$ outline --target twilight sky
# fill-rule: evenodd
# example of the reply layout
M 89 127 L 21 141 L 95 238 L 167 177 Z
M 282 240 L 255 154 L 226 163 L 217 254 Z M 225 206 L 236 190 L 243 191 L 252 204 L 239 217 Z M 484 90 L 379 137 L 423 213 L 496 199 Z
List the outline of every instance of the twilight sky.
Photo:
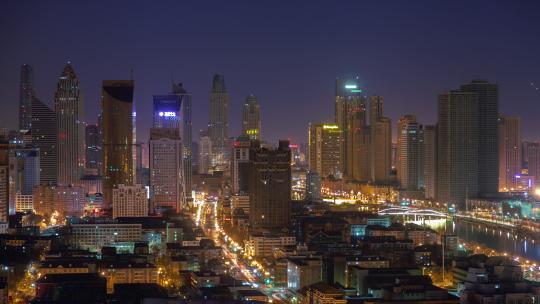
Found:
M 275 143 L 280 138 L 289 138 L 295 142 L 306 142 L 308 122 L 334 121 L 334 78 L 340 76 L 360 76 L 369 95 L 379 94 L 385 96 L 385 115 L 392 117 L 394 132 L 396 119 L 403 114 L 416 114 L 422 123 L 435 123 L 437 110 L 436 95 L 475 78 L 483 78 L 500 84 L 500 113 L 522 116 L 524 139 L 540 139 L 540 80 L 540 1 L 403 1 L 234 1 L 197 1 L 6 1 L 0 10 L 0 127 L 16 128 L 20 64 L 27 63 L 34 67 L 37 96 L 51 105 L 58 76 L 67 60 L 71 60 L 80 79 L 85 99 L 86 121 L 95 122 L 98 111 L 102 79 L 130 79 L 130 69 L 134 70 L 136 104 L 138 115 L 138 137 L 146 141 L 151 121 L 152 95 L 170 92 L 171 74 L 193 94 L 193 138 L 198 140 L 198 130 L 206 126 L 209 118 L 209 97 L 213 72 L 223 73 L 230 96 L 230 136 L 239 135 L 241 122 L 240 110 L 246 95 L 256 94 L 261 104 L 263 138 Z

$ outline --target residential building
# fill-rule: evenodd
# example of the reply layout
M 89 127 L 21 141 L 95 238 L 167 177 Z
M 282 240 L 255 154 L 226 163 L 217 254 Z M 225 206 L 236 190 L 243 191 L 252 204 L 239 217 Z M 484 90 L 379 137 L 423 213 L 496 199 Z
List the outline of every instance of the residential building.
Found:
M 510 191 L 514 191 L 520 189 L 518 182 L 521 174 L 522 164 L 522 149 L 521 121 L 520 117 L 500 116 L 498 126 L 499 166 L 499 191 L 503 192 Z
M 128 186 L 120 184 L 117 188 L 113 189 L 113 218 L 122 217 L 144 217 L 148 216 L 148 206 L 147 191 L 145 187 L 139 184 L 137 185 Z

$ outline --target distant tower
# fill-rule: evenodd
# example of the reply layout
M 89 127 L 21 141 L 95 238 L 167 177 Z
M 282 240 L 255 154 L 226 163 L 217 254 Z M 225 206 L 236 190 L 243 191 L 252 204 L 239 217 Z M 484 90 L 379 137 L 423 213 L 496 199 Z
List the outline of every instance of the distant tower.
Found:
M 370 134 L 370 177 L 371 181 L 384 184 L 390 182 L 390 178 L 392 155 L 392 135 L 391 122 L 390 118 L 383 117 L 383 96 L 372 96 L 370 99 Z
M 232 188 L 233 194 L 246 193 L 248 192 L 249 166 L 249 153 L 251 145 L 251 141 L 249 136 L 243 135 L 236 139 L 233 145 L 233 149 L 231 165 L 232 165 L 231 172 Z
M 426 125 L 424 128 L 424 141 L 423 145 L 424 165 L 424 186 L 425 198 L 430 199 L 436 199 L 437 188 L 437 127 L 434 125 Z
M 28 131 L 31 129 L 32 117 L 32 100 L 35 95 L 34 86 L 34 79 L 33 68 L 25 63 L 21 67 L 19 101 L 19 130 L 25 132 L 23 131 Z
M 133 134 L 132 117 L 133 105 L 134 83 L 132 80 L 104 80 L 102 87 L 102 125 L 103 147 L 103 187 L 104 203 L 105 207 L 112 207 L 112 192 L 119 184 L 132 185 L 134 180 L 133 173 L 133 159 L 132 154 Z
M 516 177 L 521 175 L 521 169 L 522 165 L 521 161 L 522 153 L 521 118 L 517 117 L 504 116 L 500 116 L 498 127 L 499 161 L 499 191 L 503 192 L 517 190 L 518 186 L 517 181 L 519 179 Z
M 57 185 L 57 166 L 58 168 L 57 149 L 56 147 L 57 143 L 56 116 L 55 111 L 53 110 L 36 98 L 33 98 L 32 103 L 32 123 L 31 127 L 32 145 L 40 150 L 40 182 L 44 184 L 48 184 Z
M 321 179 L 320 175 L 316 172 L 312 171 L 308 171 L 306 174 L 306 188 L 305 199 L 308 201 L 319 201 L 321 198 Z
M 476 93 L 452 91 L 438 96 L 437 167 L 438 174 L 437 179 L 437 200 L 442 203 L 455 204 L 460 208 L 464 209 L 466 197 L 475 198 L 478 194 L 478 168 L 479 164 L 478 143 L 478 97 Z
M 250 139 L 257 140 L 261 140 L 261 119 L 260 106 L 257 97 L 253 95 L 247 96 L 243 107 L 242 118 L 242 134 L 249 136 Z
M 330 175 L 337 177 L 340 173 L 341 163 L 340 150 L 341 136 L 342 132 L 339 128 L 337 124 L 318 123 L 309 125 L 309 132 L 308 136 L 309 140 L 309 167 L 310 171 L 319 173 L 319 175 L 326 178 Z
M 103 159 L 102 150 L 102 138 L 100 129 L 97 124 L 87 124 L 85 130 L 86 157 L 86 169 L 96 169 L 97 173 L 101 172 L 102 166 L 102 157 Z
M 83 99 L 79 87 L 79 81 L 70 62 L 68 62 L 60 76 L 55 94 L 55 98 L 54 102 L 56 117 L 57 142 L 58 176 L 57 181 L 59 185 L 69 185 L 78 183 L 82 173 L 85 163 L 84 142 L 84 132 Z
M 397 153 L 396 157 L 397 173 L 398 182 L 401 189 L 408 190 L 418 190 L 423 187 L 423 127 L 417 121 L 415 115 L 405 115 L 399 119 L 397 129 Z
M 198 174 L 208 174 L 212 166 L 212 143 L 210 138 L 205 131 L 201 131 L 199 139 L 199 157 Z
M 227 147 L 229 125 L 228 114 L 228 94 L 225 85 L 224 76 L 216 73 L 213 78 L 212 90 L 210 104 L 210 116 L 209 135 L 212 142 L 213 164 L 219 167 L 226 167 L 228 163 L 228 145 Z
M 522 149 L 522 158 L 523 166 L 527 169 L 530 176 L 534 176 L 534 178 L 537 184 L 540 183 L 540 143 L 536 142 L 523 142 Z
M 181 125 L 181 138 L 183 146 L 183 162 L 185 193 L 187 199 L 191 198 L 192 188 L 193 155 L 192 142 L 192 95 L 185 90 L 182 83 L 173 84 L 173 94 L 177 95 L 180 98 L 182 110 Z

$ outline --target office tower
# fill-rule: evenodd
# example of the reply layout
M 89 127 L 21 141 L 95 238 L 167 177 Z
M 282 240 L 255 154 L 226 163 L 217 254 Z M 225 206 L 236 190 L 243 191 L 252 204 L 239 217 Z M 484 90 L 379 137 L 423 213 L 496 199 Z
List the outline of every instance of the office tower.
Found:
M 400 188 L 404 190 L 420 190 L 423 186 L 423 128 L 417 121 L 415 115 L 405 115 L 399 119 L 397 127 L 397 150 L 396 155 L 397 177 Z
M 9 218 L 9 214 L 14 212 L 14 210 L 10 210 L 10 204 L 9 200 L 10 196 L 10 187 L 9 168 L 10 166 L 9 161 L 9 157 L 10 151 L 14 146 L 10 144 L 6 141 L 2 141 L 0 144 L 0 222 L 7 223 Z
M 424 140 L 423 144 L 424 158 L 424 190 L 425 198 L 430 199 L 436 199 L 437 173 L 437 129 L 436 125 L 426 125 L 424 128 L 424 134 L 423 132 Z
M 370 180 L 376 183 L 386 184 L 390 182 L 390 177 L 392 157 L 392 137 L 391 122 L 390 118 L 383 117 L 383 96 L 372 96 L 370 99 L 370 129 L 371 133 L 370 138 L 371 141 L 369 146 L 370 156 Z
M 10 157 L 10 177 L 13 187 L 13 198 L 17 192 L 24 195 L 32 195 L 34 187 L 40 185 L 40 150 L 36 148 L 22 148 L 18 147 L 11 150 Z
M 306 188 L 305 199 L 308 201 L 317 201 L 321 199 L 321 179 L 320 175 L 316 172 L 312 171 L 308 171 L 306 174 Z
M 147 191 L 145 187 L 139 184 L 127 186 L 127 185 L 120 184 L 117 188 L 113 189 L 113 218 L 124 217 L 143 217 L 148 216 L 148 208 Z
M 57 151 L 56 147 L 57 143 L 56 122 L 56 116 L 55 112 L 37 98 L 33 98 L 32 103 L 32 123 L 31 128 L 32 142 L 32 146 L 40 150 L 40 182 L 46 184 L 51 184 L 56 185 L 57 181 Z
M 498 128 L 499 161 L 499 191 L 503 192 L 516 190 L 518 188 L 517 179 L 521 174 L 521 169 L 522 165 L 521 160 L 521 145 L 522 141 L 521 130 L 521 118 L 517 117 L 503 116 L 501 115 L 499 119 Z
M 33 193 L 34 209 L 39 215 L 49 216 L 56 211 L 63 216 L 82 216 L 86 202 L 86 198 L 84 188 L 80 186 L 62 186 L 40 185 L 42 186 L 35 187 Z
M 232 176 L 232 194 L 244 193 L 248 193 L 249 166 L 249 152 L 251 145 L 251 141 L 252 141 L 248 135 L 244 135 L 239 137 L 235 140 L 233 145 L 232 162 L 231 174 Z
M 57 145 L 57 161 L 58 167 L 57 176 L 57 183 L 63 185 L 76 184 L 81 176 L 84 165 L 84 133 L 83 102 L 82 95 L 79 88 L 79 81 L 73 69 L 72 65 L 68 62 L 61 74 L 58 83 L 54 101 L 56 117 Z
M 183 144 L 181 138 L 181 113 L 182 108 L 181 101 L 178 95 L 172 94 L 168 95 L 154 95 L 154 127 L 150 131 L 150 186 L 153 209 L 161 210 L 165 208 L 170 208 L 178 213 L 185 204 L 184 169 L 183 165 L 184 163 Z
M 181 137 L 183 145 L 183 158 L 184 182 L 186 199 L 190 199 L 192 196 L 192 182 L 193 160 L 192 131 L 192 95 L 184 89 L 182 83 L 173 84 L 173 93 L 179 97 L 182 109 L 181 128 Z
M 370 177 L 369 155 L 370 129 L 367 124 L 366 109 L 366 99 L 362 97 L 362 99 L 350 101 L 348 105 L 349 110 L 348 123 L 347 156 L 347 167 L 349 171 L 348 178 L 360 182 L 367 182 Z
M 133 177 L 133 183 L 140 183 L 137 179 L 137 161 L 138 163 L 137 154 L 137 138 L 136 133 L 137 135 L 136 128 L 136 115 L 137 117 L 136 111 L 136 107 L 134 103 L 133 105 L 132 120 L 132 157 L 133 165 L 132 163 Z
M 479 164 L 478 157 L 478 94 L 469 92 L 452 91 L 447 93 L 439 94 L 438 99 L 437 158 L 437 200 L 442 203 L 454 204 L 458 207 L 463 209 L 465 205 L 465 200 L 468 196 L 472 198 L 478 196 L 478 168 Z
M 336 176 L 340 173 L 341 163 L 340 150 L 341 144 L 341 137 L 342 133 L 337 124 L 319 123 L 309 125 L 309 169 L 319 173 L 321 177 Z
M 245 102 L 243 106 L 242 119 L 242 134 L 249 136 L 250 139 L 257 140 L 261 140 L 261 119 L 260 106 L 257 97 L 251 94 L 252 95 L 247 96 Z
M 26 64 L 21 66 L 20 84 L 19 101 L 19 130 L 23 132 L 29 131 L 31 129 L 32 117 L 32 101 L 35 95 L 34 86 L 34 79 L 33 68 Z
M 133 178 L 132 135 L 132 119 L 134 84 L 133 80 L 104 80 L 102 88 L 102 111 L 103 161 L 103 186 L 104 204 L 105 208 L 112 207 L 112 190 L 119 184 L 129 185 L 133 184 Z
M 286 140 L 281 140 L 277 149 L 272 149 L 262 148 L 256 141 L 250 150 L 250 174 L 249 185 L 250 211 L 249 218 L 251 227 L 255 229 L 262 228 L 271 228 L 282 229 L 290 225 L 291 176 L 290 157 L 289 142 Z
M 497 133 L 498 111 L 498 85 L 490 83 L 484 80 L 474 80 L 467 84 L 461 85 L 461 91 L 466 92 L 472 92 L 478 94 L 478 162 L 478 191 L 480 194 L 485 193 L 497 193 L 499 184 L 498 181 L 498 166 L 499 162 L 498 153 Z
M 143 162 L 143 149 L 145 144 L 140 142 L 139 142 L 135 144 L 134 154 L 135 153 L 136 154 L 135 159 L 136 159 L 135 166 L 135 179 L 137 184 L 140 184 L 144 186 L 149 186 L 148 181 L 145 177 L 144 175 Z
M 213 83 L 210 104 L 210 114 L 209 135 L 212 142 L 213 164 L 220 168 L 226 168 L 228 161 L 228 147 L 227 143 L 228 139 L 228 130 L 229 126 L 228 119 L 228 94 L 226 89 L 223 75 L 215 74 L 213 78 Z
M 198 170 L 199 174 L 208 174 L 212 166 L 212 143 L 210 138 L 206 132 L 201 131 L 199 141 L 199 163 Z
M 359 130 L 353 135 L 350 131 L 351 125 L 361 128 L 366 128 L 365 113 L 365 107 L 366 101 L 363 95 L 358 78 L 337 78 L 335 92 L 335 122 L 341 131 L 341 140 L 340 157 L 341 171 L 346 177 L 354 178 L 352 170 L 354 166 L 353 161 L 358 162 L 357 157 L 363 154 L 358 154 L 354 157 L 350 155 L 352 150 L 358 147 L 367 137 Z M 357 120 L 353 123 L 350 123 L 351 115 Z M 358 141 L 353 145 L 354 139 Z
M 529 176 L 533 176 L 536 182 L 536 183 L 540 183 L 540 143 L 536 142 L 523 142 L 522 147 L 522 158 L 523 166 L 528 172 Z
M 87 124 L 85 130 L 86 160 L 86 169 L 95 169 L 97 174 L 102 168 L 102 145 L 101 130 L 97 124 Z

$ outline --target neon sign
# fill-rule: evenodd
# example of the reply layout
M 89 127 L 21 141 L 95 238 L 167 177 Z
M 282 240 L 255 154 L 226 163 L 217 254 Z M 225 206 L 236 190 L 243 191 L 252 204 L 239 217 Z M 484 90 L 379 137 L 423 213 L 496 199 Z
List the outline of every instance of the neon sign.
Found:
M 161 117 L 175 117 L 176 115 L 176 113 L 174 112 L 160 112 L 157 114 Z

